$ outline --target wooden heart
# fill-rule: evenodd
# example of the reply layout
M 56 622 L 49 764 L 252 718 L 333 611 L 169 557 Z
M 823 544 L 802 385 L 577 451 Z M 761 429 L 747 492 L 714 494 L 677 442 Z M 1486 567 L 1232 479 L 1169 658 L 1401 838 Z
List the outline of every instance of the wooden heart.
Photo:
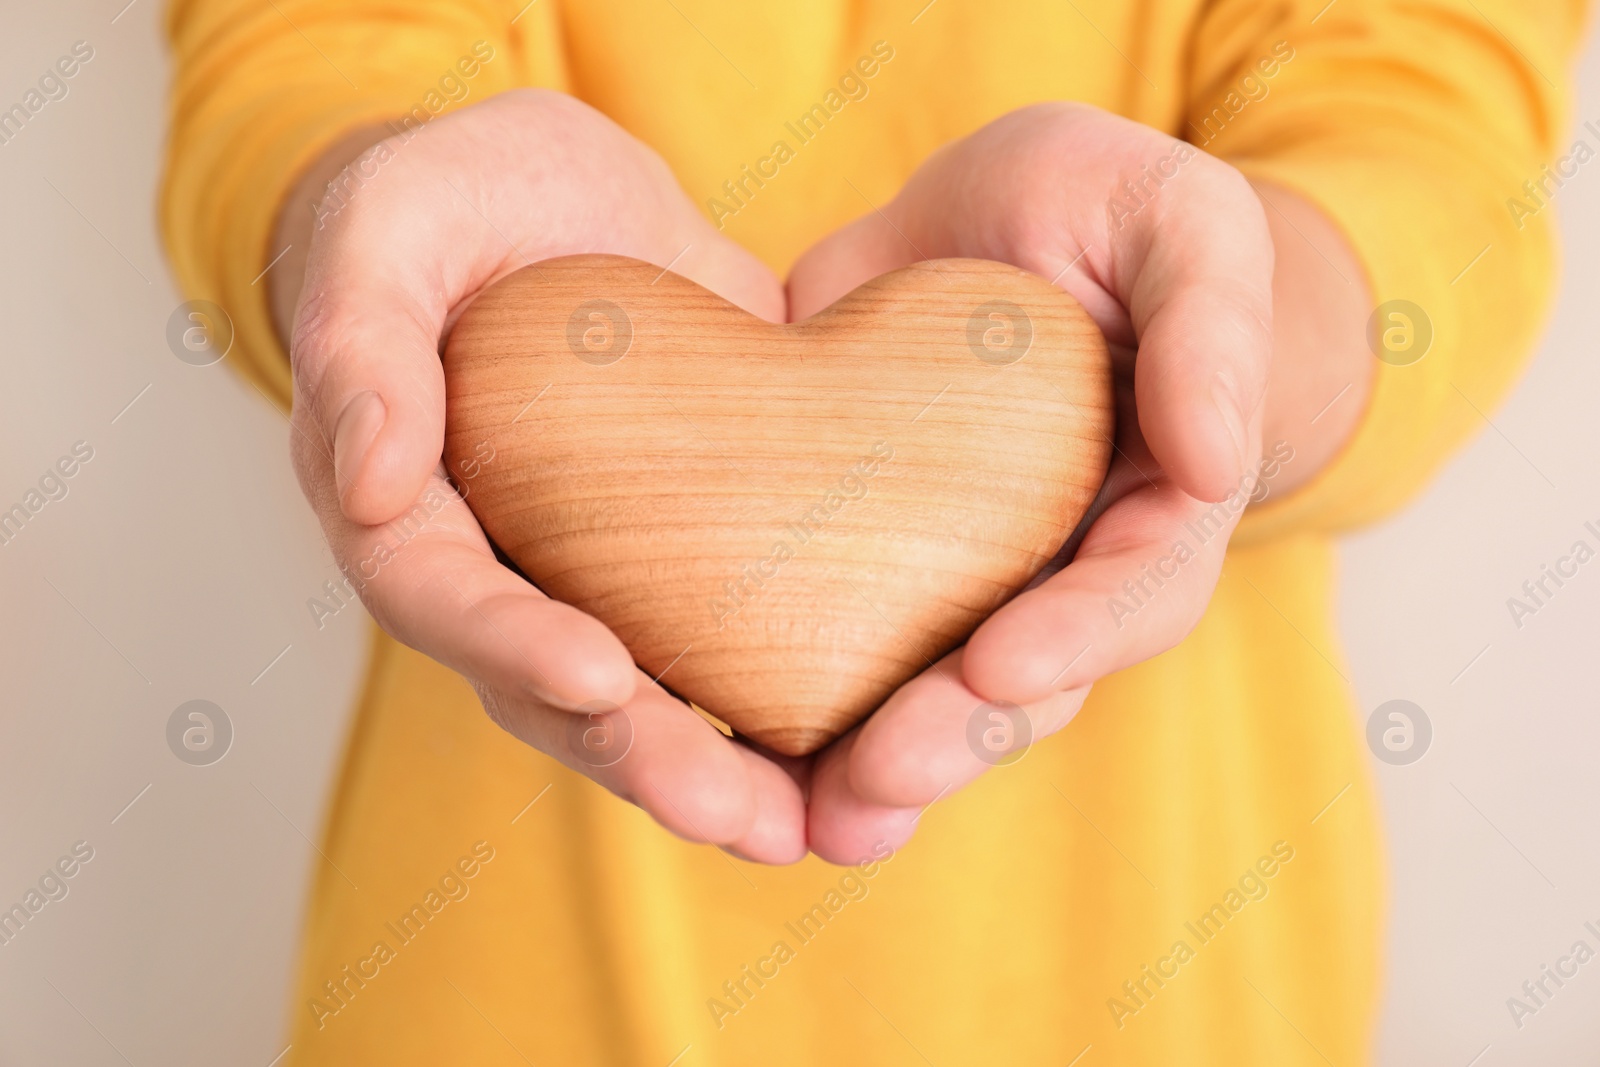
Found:
M 480 295 L 457 322 L 446 349 L 447 462 L 487 534 L 539 588 L 608 624 L 647 673 L 748 737 L 788 755 L 813 752 L 873 711 L 892 691 L 954 647 L 1048 563 L 1081 518 L 1105 476 L 1113 426 L 1111 370 L 1104 338 L 1079 303 L 1034 274 L 980 259 L 929 261 L 876 278 L 803 323 L 772 325 L 672 272 L 624 257 L 588 255 L 546 261 L 511 274 Z

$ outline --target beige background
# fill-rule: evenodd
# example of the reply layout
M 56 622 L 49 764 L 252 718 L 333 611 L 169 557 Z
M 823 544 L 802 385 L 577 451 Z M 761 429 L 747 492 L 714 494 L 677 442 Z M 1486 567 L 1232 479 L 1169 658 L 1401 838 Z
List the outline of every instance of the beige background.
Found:
M 166 348 L 165 326 L 178 301 L 159 250 L 153 210 L 163 132 L 165 71 L 157 0 L 38 5 L 0 0 L 0 105 L 9 106 L 76 40 L 89 40 L 96 56 L 0 155 L 5 382 L 0 391 L 0 511 L 15 503 L 75 441 L 88 441 L 95 456 L 0 555 L 0 659 L 5 677 L 0 762 L 0 908 L 10 907 L 77 840 L 89 841 L 95 856 L 0 955 L 0 1064 L 268 1065 L 282 1052 L 284 1003 L 303 890 L 362 655 L 366 619 L 352 608 L 317 630 L 304 603 L 336 572 L 287 468 L 285 420 L 225 369 L 185 366 Z M 1592 962 L 1518 1031 L 1504 1002 L 1600 919 L 1599 561 L 1593 562 L 1518 631 L 1504 602 L 1600 519 L 1597 332 L 1600 328 L 1600 164 L 1590 164 L 1559 194 L 1568 258 L 1566 289 L 1533 371 L 1484 434 L 1404 516 L 1347 544 L 1340 613 L 1363 715 L 1388 699 L 1407 698 L 1427 709 L 1437 731 L 1431 752 L 1412 767 L 1376 766 L 1386 805 L 1393 877 L 1390 978 L 1380 1046 L 1386 1065 L 1591 1064 L 1600 1045 L 1600 961 Z M 164 724 L 178 704 L 199 697 L 223 706 L 237 731 L 231 752 L 212 767 L 188 767 L 167 750 Z M 1579 116 L 1600 122 L 1600 50 L 1590 43 Z

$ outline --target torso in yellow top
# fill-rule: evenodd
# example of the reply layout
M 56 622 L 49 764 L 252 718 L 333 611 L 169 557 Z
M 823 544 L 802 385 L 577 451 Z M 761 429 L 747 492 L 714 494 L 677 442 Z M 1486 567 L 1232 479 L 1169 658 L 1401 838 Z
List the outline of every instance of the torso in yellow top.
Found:
M 1133 4 L 973 4 L 786 0 L 752 5 L 612 2 L 541 11 L 545 27 L 564 29 L 564 86 L 600 108 L 665 156 L 688 194 L 731 235 L 781 271 L 809 245 L 836 226 L 890 199 L 910 172 L 936 148 L 1015 108 L 1052 98 L 1082 100 L 1178 132 L 1189 91 L 1185 54 L 1196 3 L 1163 4 L 1159 33 L 1146 24 L 1153 11 Z
M 445 669 L 381 637 L 328 826 L 292 1008 L 294 1064 L 1113 1064 L 1366 1063 L 1378 993 L 1382 877 L 1371 788 L 1331 622 L 1332 553 L 1321 532 L 1401 500 L 1468 428 L 1441 384 L 1491 395 L 1509 379 L 1526 317 L 1501 313 L 1517 291 L 1539 295 L 1549 279 L 1543 231 L 1506 240 L 1493 191 L 1547 144 L 1560 110 L 1513 53 L 1550 57 L 1572 15 L 1521 15 L 1501 0 L 1480 0 L 1519 41 L 1512 50 L 1469 32 L 1449 1 L 1317 3 L 909 0 L 627 0 L 429 3 L 413 0 L 278 1 L 189 0 L 172 11 L 179 77 L 165 219 L 176 267 L 190 289 L 217 291 L 236 312 L 246 365 L 268 384 L 284 378 L 250 279 L 258 272 L 271 214 L 295 168 L 346 127 L 406 110 L 481 39 L 494 51 L 465 90 L 465 104 L 510 85 L 546 85 L 579 94 L 660 151 L 693 201 L 780 272 L 820 235 L 887 200 L 929 152 L 1011 109 L 1048 98 L 1084 100 L 1199 142 L 1312 197 L 1341 223 L 1369 267 L 1375 293 L 1424 301 L 1436 318 L 1436 352 L 1410 377 L 1383 370 L 1366 428 L 1339 468 L 1245 532 L 1200 628 L 1176 650 L 1102 682 L 1067 730 L 928 811 L 911 845 L 862 869 L 758 867 L 673 839 L 637 811 L 501 733 L 478 710 L 470 687 Z M 1445 284 L 1489 234 L 1504 251 L 1454 290 Z M 1433 77 L 1460 96 L 1403 92 L 1406 77 Z M 1430 172 L 1453 165 L 1458 181 L 1436 193 Z
M 1375 1008 L 1378 881 L 1371 804 L 1340 679 L 1245 583 L 1230 575 L 1203 630 L 1177 652 L 1101 686 L 1075 726 L 932 811 L 906 851 L 864 869 L 762 869 L 669 838 L 641 814 L 521 747 L 477 714 L 467 685 L 404 649 L 380 656 L 339 799 L 330 857 L 362 887 L 323 876 L 297 998 L 293 1057 L 300 1063 L 567 1063 L 688 1064 L 975 1063 L 1296 1063 L 1314 1055 L 1279 1010 L 1339 1064 L 1361 1062 Z M 1163 10 L 1161 28 L 1141 24 L 1139 8 L 1111 3 L 998 5 L 838 3 L 551 5 L 543 0 L 517 21 L 524 38 L 560 34 L 564 70 L 542 70 L 533 50 L 498 58 L 590 100 L 663 154 L 691 198 L 780 272 L 818 236 L 885 201 L 929 152 L 1008 110 L 1043 99 L 1083 99 L 1177 131 L 1183 118 L 1189 10 Z M 1303 543 L 1233 563 L 1279 603 L 1290 600 L 1326 650 L 1326 549 Z M 400 919 L 479 840 L 495 854 L 409 943 Z M 1354 782 L 1337 806 L 1313 824 L 1322 806 Z M 395 954 L 380 965 L 372 950 L 382 940 Z

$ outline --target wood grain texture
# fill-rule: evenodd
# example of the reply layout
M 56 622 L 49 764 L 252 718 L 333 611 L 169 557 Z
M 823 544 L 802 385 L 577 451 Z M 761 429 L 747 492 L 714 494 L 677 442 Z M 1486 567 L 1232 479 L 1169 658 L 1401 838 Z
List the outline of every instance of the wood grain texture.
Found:
M 752 739 L 788 755 L 813 752 L 873 711 L 894 689 L 953 649 L 1052 558 L 1092 501 L 1108 465 L 1113 424 L 1111 370 L 1104 338 L 1080 304 L 1035 275 L 987 260 L 932 260 L 879 277 L 804 322 L 780 326 L 756 318 L 682 277 L 625 257 L 589 255 L 546 261 L 503 278 L 472 303 L 452 331 L 445 358 L 448 403 L 445 459 L 489 537 L 548 595 L 581 608 L 613 629 L 647 673 Z

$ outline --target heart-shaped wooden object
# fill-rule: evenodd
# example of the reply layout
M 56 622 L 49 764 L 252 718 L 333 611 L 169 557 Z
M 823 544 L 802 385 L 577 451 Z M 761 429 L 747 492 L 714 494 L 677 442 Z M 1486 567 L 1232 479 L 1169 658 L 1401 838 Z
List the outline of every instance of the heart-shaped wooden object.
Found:
M 871 712 L 900 685 L 955 647 L 1052 559 L 1091 503 L 1107 468 L 1113 424 L 1111 369 L 1105 340 L 1080 304 L 1042 279 L 1017 268 L 982 260 L 927 261 L 874 279 L 803 323 L 767 323 L 671 271 L 619 256 L 585 255 L 547 261 L 510 274 L 479 296 L 457 322 L 446 349 L 447 462 L 487 534 L 542 590 L 608 624 L 648 673 L 744 735 L 792 756 L 817 750 Z

